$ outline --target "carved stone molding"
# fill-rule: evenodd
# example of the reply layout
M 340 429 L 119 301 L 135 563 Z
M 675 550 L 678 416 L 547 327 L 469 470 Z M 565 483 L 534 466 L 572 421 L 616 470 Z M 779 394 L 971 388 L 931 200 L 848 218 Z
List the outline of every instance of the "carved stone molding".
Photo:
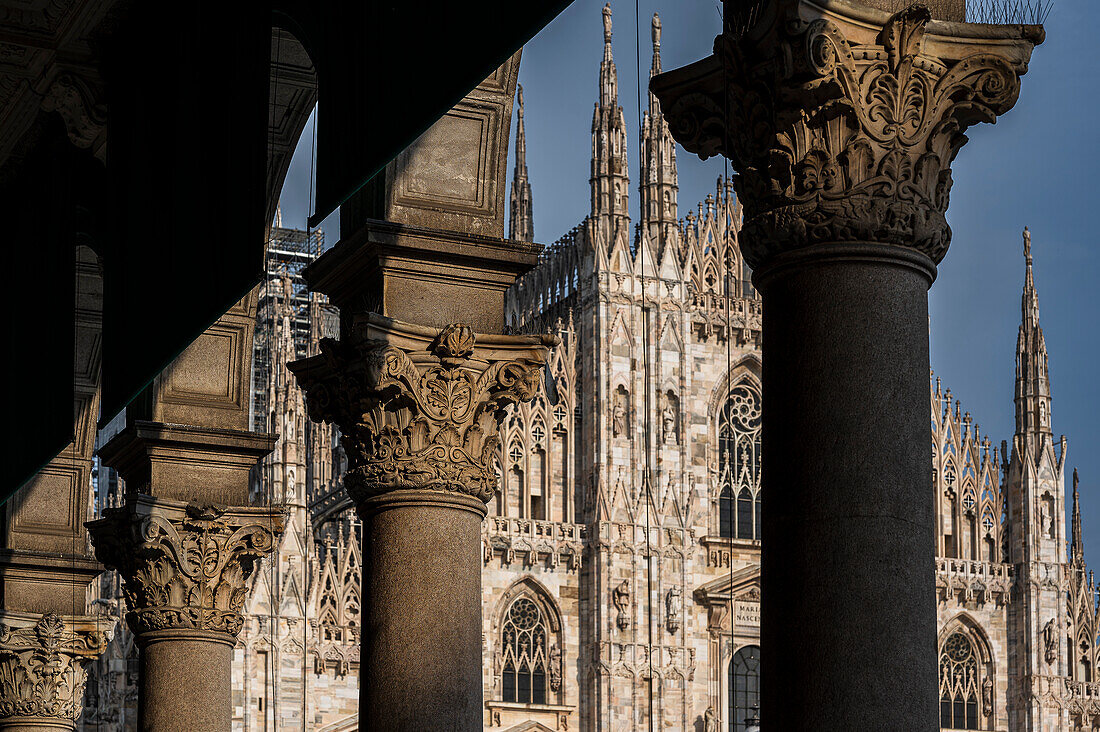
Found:
M 87 524 L 99 561 L 121 573 L 128 608 L 127 621 L 134 634 L 173 629 L 185 629 L 220 632 L 235 637 L 243 625 L 241 612 L 248 588 L 248 581 L 260 560 L 273 549 L 286 524 L 282 509 L 224 507 L 160 500 L 140 495 L 130 498 L 124 507 L 105 510 L 105 517 Z
M 54 613 L 40 614 L 2 612 L 0 616 L 0 722 L 26 720 L 29 724 L 35 719 L 76 720 L 81 713 L 86 681 L 86 664 L 105 651 L 107 644 L 106 628 L 98 628 L 94 618 L 62 617 Z
M 557 340 L 550 336 L 476 336 L 468 326 L 455 323 L 438 330 L 408 325 L 372 314 L 361 317 L 350 337 L 341 341 L 321 340 L 321 354 L 289 365 L 305 392 L 310 419 L 337 424 L 349 463 L 343 482 L 355 504 L 395 490 L 412 489 L 463 493 L 487 502 L 497 489 L 497 477 L 491 463 L 498 445 L 498 422 L 507 406 L 534 398 L 550 347 Z
M 704 158 L 718 153 L 729 157 L 738 172 L 734 184 L 745 214 L 740 240 L 745 259 L 754 269 L 780 252 L 833 242 L 863 242 L 899 245 L 920 251 L 937 264 L 949 249 L 950 229 L 945 218 L 951 185 L 951 162 L 967 140 L 964 130 L 979 122 L 991 122 L 1014 106 L 1032 48 L 1044 39 L 1040 26 L 985 26 L 933 21 L 927 8 L 916 4 L 892 15 L 838 0 L 777 0 L 772 11 L 740 39 L 727 32 L 715 40 L 713 57 L 654 78 L 651 86 L 661 102 L 675 139 Z

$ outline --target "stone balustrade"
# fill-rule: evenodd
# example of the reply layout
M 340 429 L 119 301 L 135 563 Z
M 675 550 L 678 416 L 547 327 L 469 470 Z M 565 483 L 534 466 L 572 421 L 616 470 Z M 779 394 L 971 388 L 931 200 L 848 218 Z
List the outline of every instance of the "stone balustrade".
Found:
M 1011 600 L 1012 588 L 1014 584 L 1014 570 L 1011 564 L 953 558 L 936 557 L 936 585 L 939 596 L 944 601 L 957 594 L 963 602 L 976 601 L 980 603 L 995 601 L 1000 605 L 1007 605 Z
M 482 525 L 484 562 L 488 563 L 496 554 L 500 553 L 506 563 L 511 564 L 519 558 L 528 567 L 545 558 L 553 568 L 567 555 L 569 569 L 576 570 L 579 566 L 586 529 L 583 524 L 563 523 L 522 518 L 496 516 L 488 518 Z

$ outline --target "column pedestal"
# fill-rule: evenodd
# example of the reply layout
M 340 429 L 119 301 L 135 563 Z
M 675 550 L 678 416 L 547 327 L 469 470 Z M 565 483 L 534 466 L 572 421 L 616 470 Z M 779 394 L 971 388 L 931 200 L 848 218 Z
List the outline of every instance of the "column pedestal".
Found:
M 929 566 L 935 551 L 927 407 L 928 349 L 927 292 L 936 271 L 930 259 L 914 250 L 885 245 L 825 245 L 776 257 L 754 274 L 763 299 L 763 474 L 766 478 L 763 507 L 761 644 L 763 678 L 783 681 L 762 685 L 762 716 L 770 727 L 788 730 L 861 729 L 871 720 L 876 730 L 930 729 L 937 717 L 934 585 Z

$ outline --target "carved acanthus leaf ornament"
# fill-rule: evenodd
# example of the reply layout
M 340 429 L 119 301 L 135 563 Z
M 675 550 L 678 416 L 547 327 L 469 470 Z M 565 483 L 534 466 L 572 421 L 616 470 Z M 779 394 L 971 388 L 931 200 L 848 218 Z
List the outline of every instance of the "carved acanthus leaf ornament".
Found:
M 86 678 L 85 665 L 106 650 L 107 638 L 105 633 L 96 629 L 94 621 L 78 619 L 75 623 L 50 612 L 41 616 L 19 613 L 3 613 L 0 617 L 0 720 L 14 718 L 46 718 L 74 720 L 81 714 Z
M 498 423 L 507 406 L 533 399 L 543 374 L 546 346 L 530 347 L 511 353 L 505 348 L 479 350 L 471 327 L 452 323 L 419 347 L 405 341 L 399 346 L 383 338 L 365 338 L 348 341 L 321 340 L 321 355 L 291 365 L 307 395 L 306 403 L 310 419 L 335 423 L 341 431 L 341 442 L 350 463 L 343 482 L 355 504 L 393 490 L 412 489 L 460 492 L 488 502 L 496 491 L 497 477 L 492 465 L 498 442 Z
M 104 518 L 88 524 L 99 561 L 118 570 L 123 580 L 128 624 L 135 634 L 167 629 L 190 629 L 214 631 L 236 636 L 243 624 L 241 612 L 251 577 L 259 560 L 272 551 L 286 523 L 281 510 L 227 508 L 165 501 L 138 502 L 116 509 L 107 509 Z
M 739 39 L 728 33 L 716 37 L 713 57 L 655 78 L 651 86 L 661 100 L 674 137 L 689 150 L 705 158 L 718 153 L 729 157 L 737 174 L 734 186 L 745 211 L 741 242 L 746 261 L 755 268 L 777 253 L 824 243 L 859 242 L 894 244 L 917 249 L 938 264 L 948 249 L 951 233 L 945 217 L 952 182 L 950 164 L 966 141 L 965 129 L 979 122 L 992 122 L 1015 104 L 1032 46 L 1042 41 L 1042 27 L 1020 26 L 992 32 L 1005 37 L 986 42 L 981 33 L 966 39 L 927 34 L 931 22 L 939 34 L 973 26 L 933 21 L 927 8 L 916 4 L 889 17 L 874 36 L 866 23 L 849 22 L 841 13 L 856 6 L 823 0 L 814 11 L 806 1 L 785 0 L 770 17 L 771 27 L 754 29 Z

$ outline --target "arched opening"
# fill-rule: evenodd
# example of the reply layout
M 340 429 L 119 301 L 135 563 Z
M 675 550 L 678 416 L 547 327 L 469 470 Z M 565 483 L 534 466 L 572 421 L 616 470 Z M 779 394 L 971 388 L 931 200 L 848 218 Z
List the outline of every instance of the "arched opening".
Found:
M 729 669 L 729 708 L 730 712 L 729 727 L 730 732 L 745 732 L 747 728 L 746 720 L 755 714 L 759 708 L 760 678 L 760 646 L 750 645 L 739 649 L 732 658 Z
M 760 500 L 761 400 L 759 390 L 753 382 L 743 380 L 732 387 L 718 417 L 718 466 L 719 480 L 719 536 L 742 539 L 757 539 L 760 534 Z
M 979 729 L 979 661 L 977 651 L 971 639 L 960 630 L 950 634 L 942 645 L 939 658 L 940 692 L 940 726 L 944 728 L 974 730 Z
M 547 626 L 543 612 L 533 600 L 527 597 L 520 597 L 513 602 L 507 612 L 501 633 L 501 650 L 503 663 L 502 682 L 502 697 L 504 702 L 531 704 L 546 704 L 549 650 Z

